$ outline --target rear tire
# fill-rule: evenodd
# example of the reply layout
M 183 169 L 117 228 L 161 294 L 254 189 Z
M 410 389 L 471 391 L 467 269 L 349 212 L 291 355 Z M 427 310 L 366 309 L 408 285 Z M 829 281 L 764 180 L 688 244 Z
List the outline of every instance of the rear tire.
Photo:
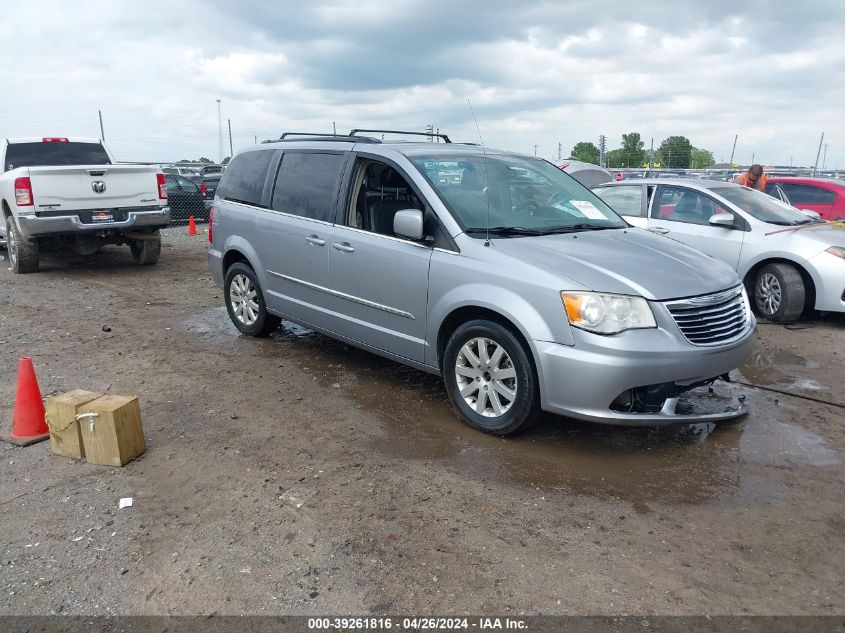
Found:
M 138 240 L 131 240 L 129 244 L 133 259 L 137 265 L 150 265 L 154 264 L 158 261 L 161 250 L 161 234 L 157 231 L 151 234 L 152 239 Z
M 785 323 L 797 320 L 804 310 L 806 301 L 806 291 L 803 278 L 798 270 L 792 265 L 783 263 L 772 263 L 764 266 L 758 271 L 754 285 L 754 304 L 760 315 L 772 321 Z
M 539 415 L 539 386 L 529 352 L 522 343 L 510 330 L 496 322 L 480 319 L 467 322 L 456 329 L 449 339 L 444 350 L 442 372 L 448 395 L 462 420 L 469 425 L 484 432 L 502 436 L 526 429 L 536 421 Z
M 225 304 L 230 318 L 239 331 L 247 335 L 255 337 L 265 337 L 277 329 L 281 323 L 280 318 L 267 312 L 262 289 L 252 268 L 241 262 L 237 262 L 227 269 L 224 282 L 224 294 Z
M 37 241 L 24 238 L 18 230 L 12 216 L 8 215 L 6 218 L 6 229 L 7 249 L 12 270 L 16 273 L 23 274 L 37 272 L 39 268 L 39 250 Z

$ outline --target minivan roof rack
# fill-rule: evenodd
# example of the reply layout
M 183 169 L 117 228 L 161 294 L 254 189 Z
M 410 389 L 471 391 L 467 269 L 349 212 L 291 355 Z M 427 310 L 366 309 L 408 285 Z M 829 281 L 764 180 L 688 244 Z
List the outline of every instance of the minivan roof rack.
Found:
M 364 143 L 382 143 L 378 139 L 367 137 L 356 137 L 327 133 L 293 132 L 284 132 L 278 139 L 274 139 L 262 141 L 262 143 L 272 143 L 284 141 L 288 142 L 293 141 L 318 141 L 341 142 Z
M 357 133 L 363 132 L 368 133 L 395 134 L 434 137 L 438 137 L 443 139 L 447 144 L 452 142 L 446 134 L 427 132 L 418 132 L 394 130 L 370 129 L 352 129 L 349 134 L 349 137 L 356 137 Z

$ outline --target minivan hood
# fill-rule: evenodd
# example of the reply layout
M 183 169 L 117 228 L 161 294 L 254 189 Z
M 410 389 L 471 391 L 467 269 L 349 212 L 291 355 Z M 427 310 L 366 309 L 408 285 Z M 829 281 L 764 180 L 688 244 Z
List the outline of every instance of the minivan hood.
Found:
M 642 296 L 651 300 L 663 300 L 707 294 L 736 286 L 739 282 L 736 272 L 726 264 L 674 240 L 635 228 L 627 228 L 533 237 L 499 238 L 492 240 L 495 249 L 519 261 L 525 262 L 574 281 L 594 291 Z

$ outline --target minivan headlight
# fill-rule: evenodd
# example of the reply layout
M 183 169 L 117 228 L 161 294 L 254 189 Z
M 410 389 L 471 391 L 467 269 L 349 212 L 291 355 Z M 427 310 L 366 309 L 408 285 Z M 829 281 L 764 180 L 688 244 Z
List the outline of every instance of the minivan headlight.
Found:
M 600 334 L 614 334 L 632 329 L 655 328 L 656 323 L 648 302 L 643 297 L 587 292 L 576 292 L 562 291 L 561 296 L 570 324 L 581 329 Z

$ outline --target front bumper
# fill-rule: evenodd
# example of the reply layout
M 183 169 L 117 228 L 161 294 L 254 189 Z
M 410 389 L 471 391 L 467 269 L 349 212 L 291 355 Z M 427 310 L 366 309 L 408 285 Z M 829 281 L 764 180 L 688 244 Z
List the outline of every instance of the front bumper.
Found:
M 534 341 L 541 386 L 541 406 L 546 411 L 583 420 L 621 426 L 654 426 L 685 423 L 714 422 L 736 418 L 747 413 L 743 405 L 721 412 L 675 413 L 676 398 L 667 398 L 659 412 L 627 413 L 611 409 L 611 403 L 627 390 L 664 383 L 690 384 L 720 376 L 742 365 L 753 348 L 755 323 L 752 317 L 746 330 L 740 338 L 727 345 L 715 347 L 699 347 L 687 342 L 669 327 L 644 330 L 635 330 L 611 337 L 597 335 L 574 329 L 575 346 L 568 346 L 554 343 Z
M 161 207 L 128 212 L 126 220 L 117 222 L 85 223 L 81 221 L 78 214 L 72 214 L 57 216 L 41 216 L 21 215 L 16 218 L 19 230 L 26 237 L 31 238 L 52 235 L 71 234 L 105 230 L 119 230 L 143 227 L 167 227 L 170 222 L 170 207 Z
M 816 298 L 815 309 L 822 311 L 835 312 L 845 312 L 845 260 L 827 252 L 822 252 L 809 260 L 809 269 L 814 281 Z

